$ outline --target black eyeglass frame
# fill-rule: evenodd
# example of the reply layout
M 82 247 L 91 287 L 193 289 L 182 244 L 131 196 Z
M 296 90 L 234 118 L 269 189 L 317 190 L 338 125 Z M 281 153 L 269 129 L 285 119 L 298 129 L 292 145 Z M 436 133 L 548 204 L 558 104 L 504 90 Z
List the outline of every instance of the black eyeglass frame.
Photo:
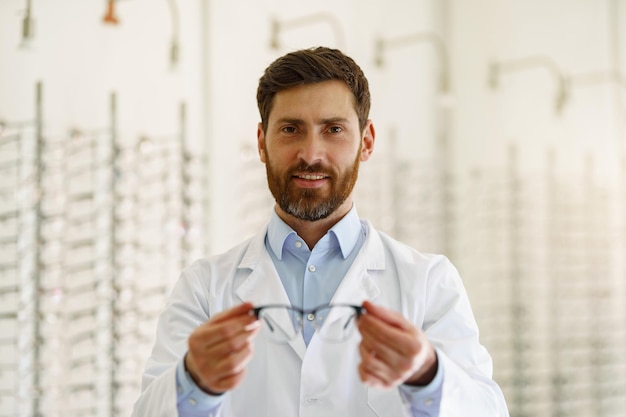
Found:
M 311 309 L 303 309 L 285 304 L 269 304 L 255 307 L 250 310 L 250 315 L 254 315 L 258 321 L 261 310 L 275 308 L 284 308 L 300 314 L 302 319 L 311 314 L 313 314 L 312 318 L 306 317 L 310 322 L 315 323 L 315 314 L 319 311 L 336 307 L 352 308 L 355 312 L 355 319 L 357 319 L 367 312 L 363 306 L 359 306 L 347 303 L 327 303 L 315 307 Z M 300 321 L 304 324 L 304 319 Z M 318 330 L 314 324 L 313 326 Z
M 353 308 L 356 313 L 356 317 L 358 318 L 366 312 L 365 307 L 346 303 L 330 303 L 326 304 L 323 304 L 311 309 L 303 309 L 289 305 L 285 304 L 269 304 L 255 307 L 252 309 L 250 314 L 255 316 L 258 320 L 260 311 L 264 309 L 271 308 L 286 308 L 295 311 L 299 313 L 303 316 L 313 313 L 314 314 L 318 311 L 328 308 L 335 307 L 346 307 Z

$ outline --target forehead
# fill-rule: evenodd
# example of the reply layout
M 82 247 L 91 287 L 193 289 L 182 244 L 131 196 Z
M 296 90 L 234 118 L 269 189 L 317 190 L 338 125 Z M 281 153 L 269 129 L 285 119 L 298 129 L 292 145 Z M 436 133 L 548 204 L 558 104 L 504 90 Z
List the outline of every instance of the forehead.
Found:
M 283 90 L 279 92 L 274 96 L 272 108 L 269 115 L 270 121 L 285 117 L 298 118 L 306 119 L 312 117 L 342 117 L 347 119 L 354 118 L 358 119 L 355 106 L 355 100 L 351 91 L 344 82 L 337 80 L 330 80 L 317 83 L 300 85 Z

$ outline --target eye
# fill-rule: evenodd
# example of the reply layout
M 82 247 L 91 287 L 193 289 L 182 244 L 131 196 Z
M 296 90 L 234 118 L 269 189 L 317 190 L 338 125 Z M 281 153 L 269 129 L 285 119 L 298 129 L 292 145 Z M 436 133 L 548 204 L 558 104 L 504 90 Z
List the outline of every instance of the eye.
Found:
M 283 133 L 292 134 L 296 132 L 296 128 L 293 126 L 286 126 L 281 129 L 281 130 Z
M 331 126 L 328 130 L 329 132 L 334 134 L 339 133 L 341 133 L 343 130 L 341 126 Z

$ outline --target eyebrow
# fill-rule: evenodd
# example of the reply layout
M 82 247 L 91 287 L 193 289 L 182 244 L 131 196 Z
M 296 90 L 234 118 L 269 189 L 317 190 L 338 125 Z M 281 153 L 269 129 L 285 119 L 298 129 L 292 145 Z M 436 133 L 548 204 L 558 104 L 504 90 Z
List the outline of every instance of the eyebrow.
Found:
M 343 117 L 331 117 L 325 118 L 320 120 L 315 123 L 325 125 L 329 124 L 344 123 L 348 122 L 348 119 Z M 294 118 L 288 117 L 284 117 L 277 120 L 277 123 L 285 123 L 297 125 L 301 125 L 305 123 L 303 119 Z

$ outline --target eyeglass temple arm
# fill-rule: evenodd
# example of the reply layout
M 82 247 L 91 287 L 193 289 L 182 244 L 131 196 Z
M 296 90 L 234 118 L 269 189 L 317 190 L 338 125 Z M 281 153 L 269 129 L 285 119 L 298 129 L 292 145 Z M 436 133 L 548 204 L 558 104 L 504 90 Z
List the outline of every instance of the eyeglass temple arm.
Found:
M 353 307 L 356 313 L 355 314 L 355 318 L 358 320 L 361 316 L 362 314 L 366 313 L 366 309 L 361 306 L 350 305 Z M 350 320 L 347 320 L 344 326 L 344 330 L 347 329 L 350 323 Z
M 249 314 L 255 316 L 258 321 L 260 319 L 259 316 L 260 311 L 265 307 L 262 306 L 251 309 L 249 312 Z M 264 320 L 264 321 L 268 326 L 272 332 L 274 331 L 274 327 L 271 324 L 269 320 Z
M 260 311 L 265 307 L 262 306 L 260 307 L 256 307 L 249 310 L 249 315 L 255 316 L 257 320 L 258 318 L 259 320 L 259 315 Z

